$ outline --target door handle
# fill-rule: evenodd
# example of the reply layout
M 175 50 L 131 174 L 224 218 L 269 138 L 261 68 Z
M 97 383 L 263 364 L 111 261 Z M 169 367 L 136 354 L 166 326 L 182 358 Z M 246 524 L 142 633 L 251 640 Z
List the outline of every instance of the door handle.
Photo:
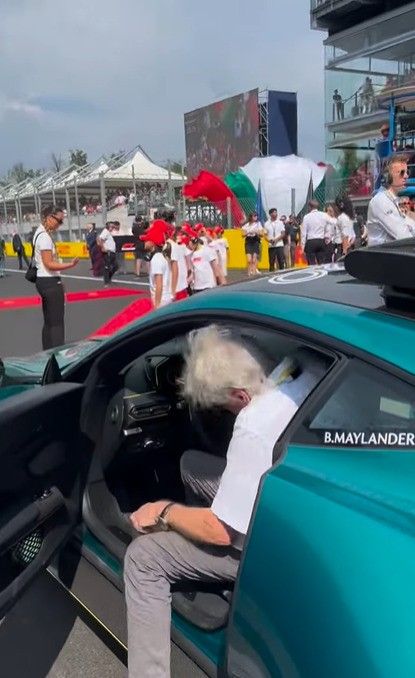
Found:
M 23 509 L 3 526 L 0 530 L 0 554 L 10 549 L 21 539 L 41 524 L 51 516 L 65 506 L 65 499 L 60 491 L 57 487 L 53 487 L 40 497 Z

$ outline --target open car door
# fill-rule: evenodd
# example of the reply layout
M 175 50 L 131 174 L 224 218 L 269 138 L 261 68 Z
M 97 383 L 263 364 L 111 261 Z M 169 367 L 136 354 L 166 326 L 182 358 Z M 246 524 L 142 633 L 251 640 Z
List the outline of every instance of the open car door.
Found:
M 79 432 L 79 419 L 83 385 L 60 382 L 36 387 L 3 401 L 0 408 L 0 619 L 9 610 L 32 581 L 48 564 L 53 556 L 71 534 L 79 519 L 85 474 L 91 451 L 91 442 Z

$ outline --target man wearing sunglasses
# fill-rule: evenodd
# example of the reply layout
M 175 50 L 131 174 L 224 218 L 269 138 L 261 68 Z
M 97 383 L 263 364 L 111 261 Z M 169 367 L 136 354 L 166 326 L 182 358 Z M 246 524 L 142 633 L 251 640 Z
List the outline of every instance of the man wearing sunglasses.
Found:
M 399 193 L 405 188 L 408 177 L 408 167 L 406 157 L 395 155 L 390 158 L 385 167 L 383 179 L 383 186 L 371 200 L 369 204 L 367 226 L 369 245 L 375 245 L 399 239 L 415 237 L 415 223 L 402 211 L 400 204 Z

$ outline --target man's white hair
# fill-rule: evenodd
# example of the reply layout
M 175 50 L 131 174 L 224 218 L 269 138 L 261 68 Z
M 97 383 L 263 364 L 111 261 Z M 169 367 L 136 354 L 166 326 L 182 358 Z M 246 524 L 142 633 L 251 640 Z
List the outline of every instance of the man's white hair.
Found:
M 186 400 L 196 407 L 207 408 L 223 406 L 227 403 L 231 389 L 244 389 L 252 397 L 266 390 L 268 382 L 262 367 L 246 348 L 232 339 L 226 331 L 221 331 L 215 324 L 189 334 L 189 347 L 182 379 L 182 392 Z

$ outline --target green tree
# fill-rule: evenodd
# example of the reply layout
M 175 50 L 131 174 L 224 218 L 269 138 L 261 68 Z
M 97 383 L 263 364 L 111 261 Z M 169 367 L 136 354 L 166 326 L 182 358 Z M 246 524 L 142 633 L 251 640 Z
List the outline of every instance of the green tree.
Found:
M 83 166 L 87 165 L 88 162 L 87 153 L 81 149 L 71 149 L 69 150 L 70 160 L 70 164 L 74 164 L 80 167 Z

